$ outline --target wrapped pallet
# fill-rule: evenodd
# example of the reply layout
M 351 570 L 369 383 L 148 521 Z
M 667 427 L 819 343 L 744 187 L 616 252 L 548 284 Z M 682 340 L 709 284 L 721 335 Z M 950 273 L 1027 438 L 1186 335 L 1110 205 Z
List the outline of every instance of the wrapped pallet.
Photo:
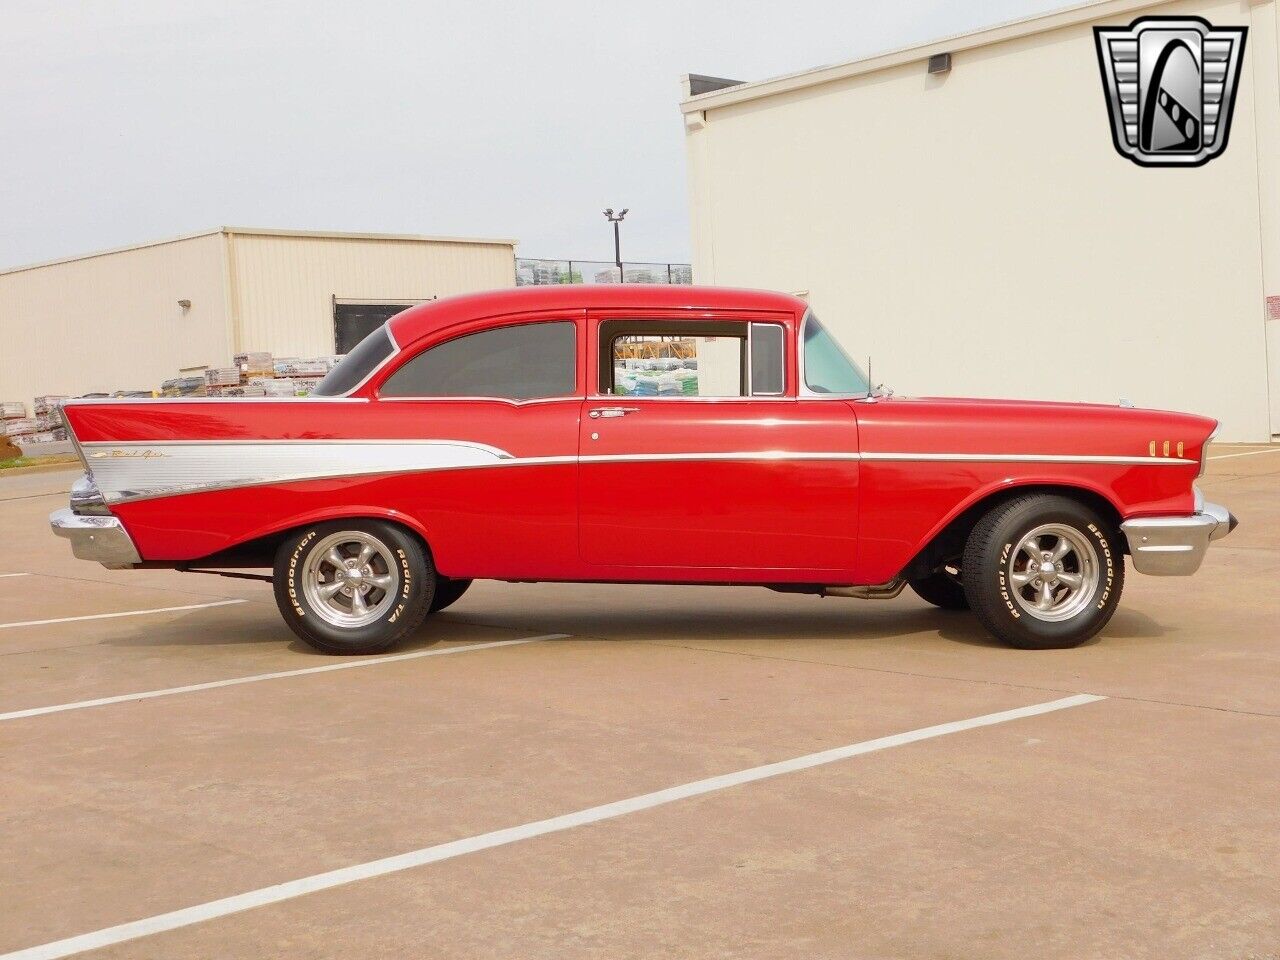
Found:
M 59 408 L 68 397 L 64 395 L 45 395 L 34 398 L 33 412 L 38 417 L 42 415 L 51 414 Z
M 65 430 L 50 430 L 46 431 L 39 431 L 24 438 L 24 445 L 51 443 L 66 440 L 67 436 Z
M 274 364 L 272 354 L 268 352 L 244 352 L 236 355 L 233 361 L 239 372 L 240 379 L 242 383 L 254 378 L 262 378 L 275 377 Z
M 217 387 L 238 386 L 240 382 L 239 367 L 223 367 L 209 368 L 204 371 L 205 387 Z
M 3 434 L 10 437 L 24 437 L 37 432 L 37 425 L 35 419 L 23 417 L 3 420 Z
M 295 380 L 288 378 L 275 378 L 270 380 L 264 380 L 262 384 L 265 394 L 272 397 L 296 397 L 298 387 Z
M 26 417 L 25 403 L 14 401 L 9 402 L 0 402 L 0 419 L 9 420 L 22 418 Z

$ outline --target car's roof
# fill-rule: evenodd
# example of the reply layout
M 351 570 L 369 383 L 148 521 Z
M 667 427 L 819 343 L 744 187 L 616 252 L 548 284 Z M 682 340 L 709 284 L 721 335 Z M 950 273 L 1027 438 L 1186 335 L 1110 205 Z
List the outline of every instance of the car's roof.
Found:
M 469 319 L 528 311 L 571 309 L 636 309 L 655 308 L 701 310 L 710 309 L 738 309 L 795 313 L 805 310 L 805 301 L 791 295 L 769 291 L 692 285 L 602 284 L 598 285 L 567 284 L 529 286 L 449 297 L 412 307 L 393 317 L 389 324 L 395 342 L 405 345 L 436 329 Z

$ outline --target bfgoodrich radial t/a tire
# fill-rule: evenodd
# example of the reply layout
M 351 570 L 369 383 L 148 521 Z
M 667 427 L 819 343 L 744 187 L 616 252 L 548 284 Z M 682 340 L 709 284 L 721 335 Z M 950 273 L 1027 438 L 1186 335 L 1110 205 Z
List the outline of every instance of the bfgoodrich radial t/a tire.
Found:
M 437 579 L 429 554 L 415 537 L 397 525 L 375 520 L 349 520 L 316 524 L 296 531 L 279 548 L 275 557 L 274 588 L 277 604 L 287 624 L 303 641 L 330 654 L 370 654 L 384 652 L 421 625 L 431 608 Z
M 1052 649 L 1078 646 L 1100 631 L 1115 612 L 1124 584 L 1123 558 L 1117 534 L 1094 510 L 1068 497 L 1053 495 L 1026 495 L 997 506 L 980 519 L 968 538 L 962 564 L 964 591 L 976 616 L 995 637 L 1021 649 Z

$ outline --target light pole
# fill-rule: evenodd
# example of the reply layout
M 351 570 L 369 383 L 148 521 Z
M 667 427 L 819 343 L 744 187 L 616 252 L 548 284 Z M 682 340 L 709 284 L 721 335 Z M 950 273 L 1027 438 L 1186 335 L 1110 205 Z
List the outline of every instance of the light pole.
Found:
M 612 208 L 605 208 L 604 214 L 609 222 L 613 224 L 615 244 L 615 262 L 619 271 L 619 283 L 624 283 L 623 264 L 620 252 L 620 245 L 619 224 L 625 217 L 628 211 L 627 208 L 622 209 L 616 216 Z

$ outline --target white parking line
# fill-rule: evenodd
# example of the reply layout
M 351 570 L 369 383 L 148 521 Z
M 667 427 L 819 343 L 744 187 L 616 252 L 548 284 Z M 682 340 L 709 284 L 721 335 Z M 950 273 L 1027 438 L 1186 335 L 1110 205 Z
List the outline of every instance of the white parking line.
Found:
M 92 707 L 136 701 L 277 679 L 378 665 L 413 659 L 524 644 L 547 640 L 568 638 L 566 634 L 552 634 L 517 639 L 479 643 L 456 647 L 438 648 L 364 660 L 345 660 L 320 666 L 268 673 L 115 696 L 0 713 L 0 721 L 14 720 Z
M 213 602 L 197 604 L 92 615 L 86 615 L 52 619 L 0 623 L 0 630 L 20 627 L 37 626 L 81 621 L 139 616 L 159 613 L 201 609 L 249 602 L 244 599 L 226 599 Z
M 28 573 L 22 572 L 20 573 L 0 573 L 0 579 L 6 578 L 21 577 L 31 575 Z
M 849 745 L 700 780 L 547 819 L 440 844 L 259 889 L 57 941 L 0 955 L 0 960 L 52 960 L 215 919 L 362 880 L 374 878 L 521 841 L 658 807 L 669 803 L 940 736 L 1052 712 L 1105 699 L 1101 696 L 1078 695 L 1052 701 L 924 728 Z
M 1214 456 L 1210 456 L 1208 460 L 1216 460 L 1227 459 L 1273 453 L 1280 452 L 1280 446 L 1275 448 Z

